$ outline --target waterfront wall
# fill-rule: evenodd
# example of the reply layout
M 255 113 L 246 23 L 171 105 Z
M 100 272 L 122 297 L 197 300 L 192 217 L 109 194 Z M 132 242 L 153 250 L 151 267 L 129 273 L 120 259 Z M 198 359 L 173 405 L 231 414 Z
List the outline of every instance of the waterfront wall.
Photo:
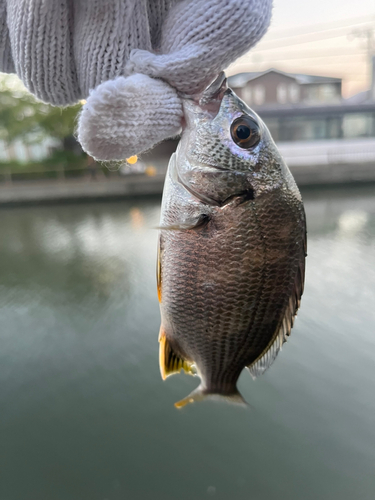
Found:
M 117 198 L 126 198 L 138 196 L 161 195 L 164 183 L 164 173 L 158 173 L 151 177 L 143 174 L 111 177 L 107 178 L 103 176 L 95 179 L 89 176 L 73 179 L 65 179 L 29 181 L 4 182 L 0 184 L 0 205 L 19 203 L 53 202 L 76 201 Z M 291 166 L 290 169 L 299 187 L 363 183 L 375 182 L 375 162 L 368 163 L 297 166 Z

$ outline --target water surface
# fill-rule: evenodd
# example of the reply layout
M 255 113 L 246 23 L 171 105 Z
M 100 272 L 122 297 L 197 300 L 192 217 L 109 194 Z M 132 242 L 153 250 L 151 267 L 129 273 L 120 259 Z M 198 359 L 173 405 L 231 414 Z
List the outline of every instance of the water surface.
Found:
M 159 199 L 108 203 L 14 208 L 0 210 L 0 500 L 198 500 L 208 498 L 243 500 L 373 500 L 375 496 L 375 199 L 374 188 L 304 192 L 308 223 L 308 258 L 305 294 L 292 336 L 270 370 L 255 381 L 244 371 L 238 386 L 253 409 L 249 410 L 206 401 L 178 411 L 172 405 L 195 387 L 199 380 L 181 375 L 161 381 L 158 366 L 159 309 L 156 296 L 155 269 Z

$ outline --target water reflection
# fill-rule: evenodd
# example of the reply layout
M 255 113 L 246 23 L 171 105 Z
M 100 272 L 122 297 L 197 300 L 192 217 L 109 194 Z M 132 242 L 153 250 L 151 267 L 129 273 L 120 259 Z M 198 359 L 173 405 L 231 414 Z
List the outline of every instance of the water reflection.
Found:
M 339 216 L 338 223 L 339 229 L 342 234 L 349 233 L 350 236 L 361 233 L 364 229 L 369 219 L 368 213 L 362 210 L 347 210 Z
M 50 498 L 54 500 L 191 499 L 217 498 L 299 500 L 372 499 L 375 488 L 375 402 L 374 398 L 375 362 L 375 194 L 369 189 L 304 193 L 308 224 L 309 239 L 305 296 L 292 336 L 270 371 L 254 382 L 245 372 L 238 387 L 254 408 L 252 412 L 207 402 L 177 413 L 172 403 L 196 386 L 196 380 L 186 377 L 173 377 L 162 383 L 157 365 L 159 314 L 156 296 L 155 266 L 159 200 L 99 204 L 33 207 L 1 210 L 0 271 L 0 437 L 0 460 L 1 466 L 0 499 Z

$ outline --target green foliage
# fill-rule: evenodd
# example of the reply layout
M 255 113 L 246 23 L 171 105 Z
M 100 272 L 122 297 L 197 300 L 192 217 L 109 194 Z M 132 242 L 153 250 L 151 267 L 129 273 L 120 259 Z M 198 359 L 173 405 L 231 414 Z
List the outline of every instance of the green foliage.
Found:
M 4 177 L 6 171 L 19 175 L 27 172 L 35 174 L 48 176 L 57 169 L 72 170 L 86 165 L 86 156 L 73 136 L 74 132 L 76 119 L 81 106 L 80 104 L 65 108 L 55 107 L 39 101 L 24 88 L 22 84 L 15 75 L 0 75 L 0 139 L 9 145 L 18 139 L 27 144 L 33 144 L 41 142 L 47 138 L 57 139 L 56 146 L 51 151 L 51 155 L 41 161 L 30 161 L 26 163 L 15 160 L 0 162 L 0 176 Z
M 3 76 L 0 80 L 0 138 L 9 143 L 17 139 L 21 139 L 28 143 L 33 143 L 41 141 L 44 137 L 52 137 L 63 141 L 65 139 L 73 135 L 74 131 L 76 118 L 81 106 L 80 104 L 66 108 L 54 107 L 39 101 L 26 91 L 13 76 Z

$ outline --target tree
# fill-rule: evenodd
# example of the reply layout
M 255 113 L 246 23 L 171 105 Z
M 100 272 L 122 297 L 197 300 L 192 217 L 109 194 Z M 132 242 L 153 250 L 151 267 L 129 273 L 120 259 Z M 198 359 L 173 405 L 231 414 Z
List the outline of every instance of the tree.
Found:
M 71 149 L 68 144 L 72 144 L 71 138 L 73 137 L 77 115 L 81 107 L 81 104 L 65 108 L 55 107 L 39 101 L 23 87 L 20 81 L 13 75 L 5 75 L 0 80 L 0 139 L 4 140 L 8 144 L 17 139 L 21 139 L 29 144 L 38 142 L 47 137 L 55 138 L 61 141 L 61 149 Z
M 49 152 L 49 156 L 41 160 L 30 160 L 26 163 L 15 160 L 0 162 L 0 170 L 5 169 L 9 172 L 18 172 L 19 176 L 23 172 L 40 172 L 41 176 L 48 175 L 58 167 L 61 172 L 61 169 L 73 171 L 76 167 L 80 167 L 84 164 L 86 156 L 83 152 L 81 147 L 74 137 L 75 122 L 82 104 L 64 108 L 55 107 L 37 100 L 33 95 L 28 92 L 18 78 L 14 75 L 3 75 L 0 79 L 0 141 L 9 146 L 19 140 L 29 145 L 45 142 L 47 140 Z M 50 173 L 43 174 L 44 170 Z M 55 139 L 53 142 L 47 139 Z

